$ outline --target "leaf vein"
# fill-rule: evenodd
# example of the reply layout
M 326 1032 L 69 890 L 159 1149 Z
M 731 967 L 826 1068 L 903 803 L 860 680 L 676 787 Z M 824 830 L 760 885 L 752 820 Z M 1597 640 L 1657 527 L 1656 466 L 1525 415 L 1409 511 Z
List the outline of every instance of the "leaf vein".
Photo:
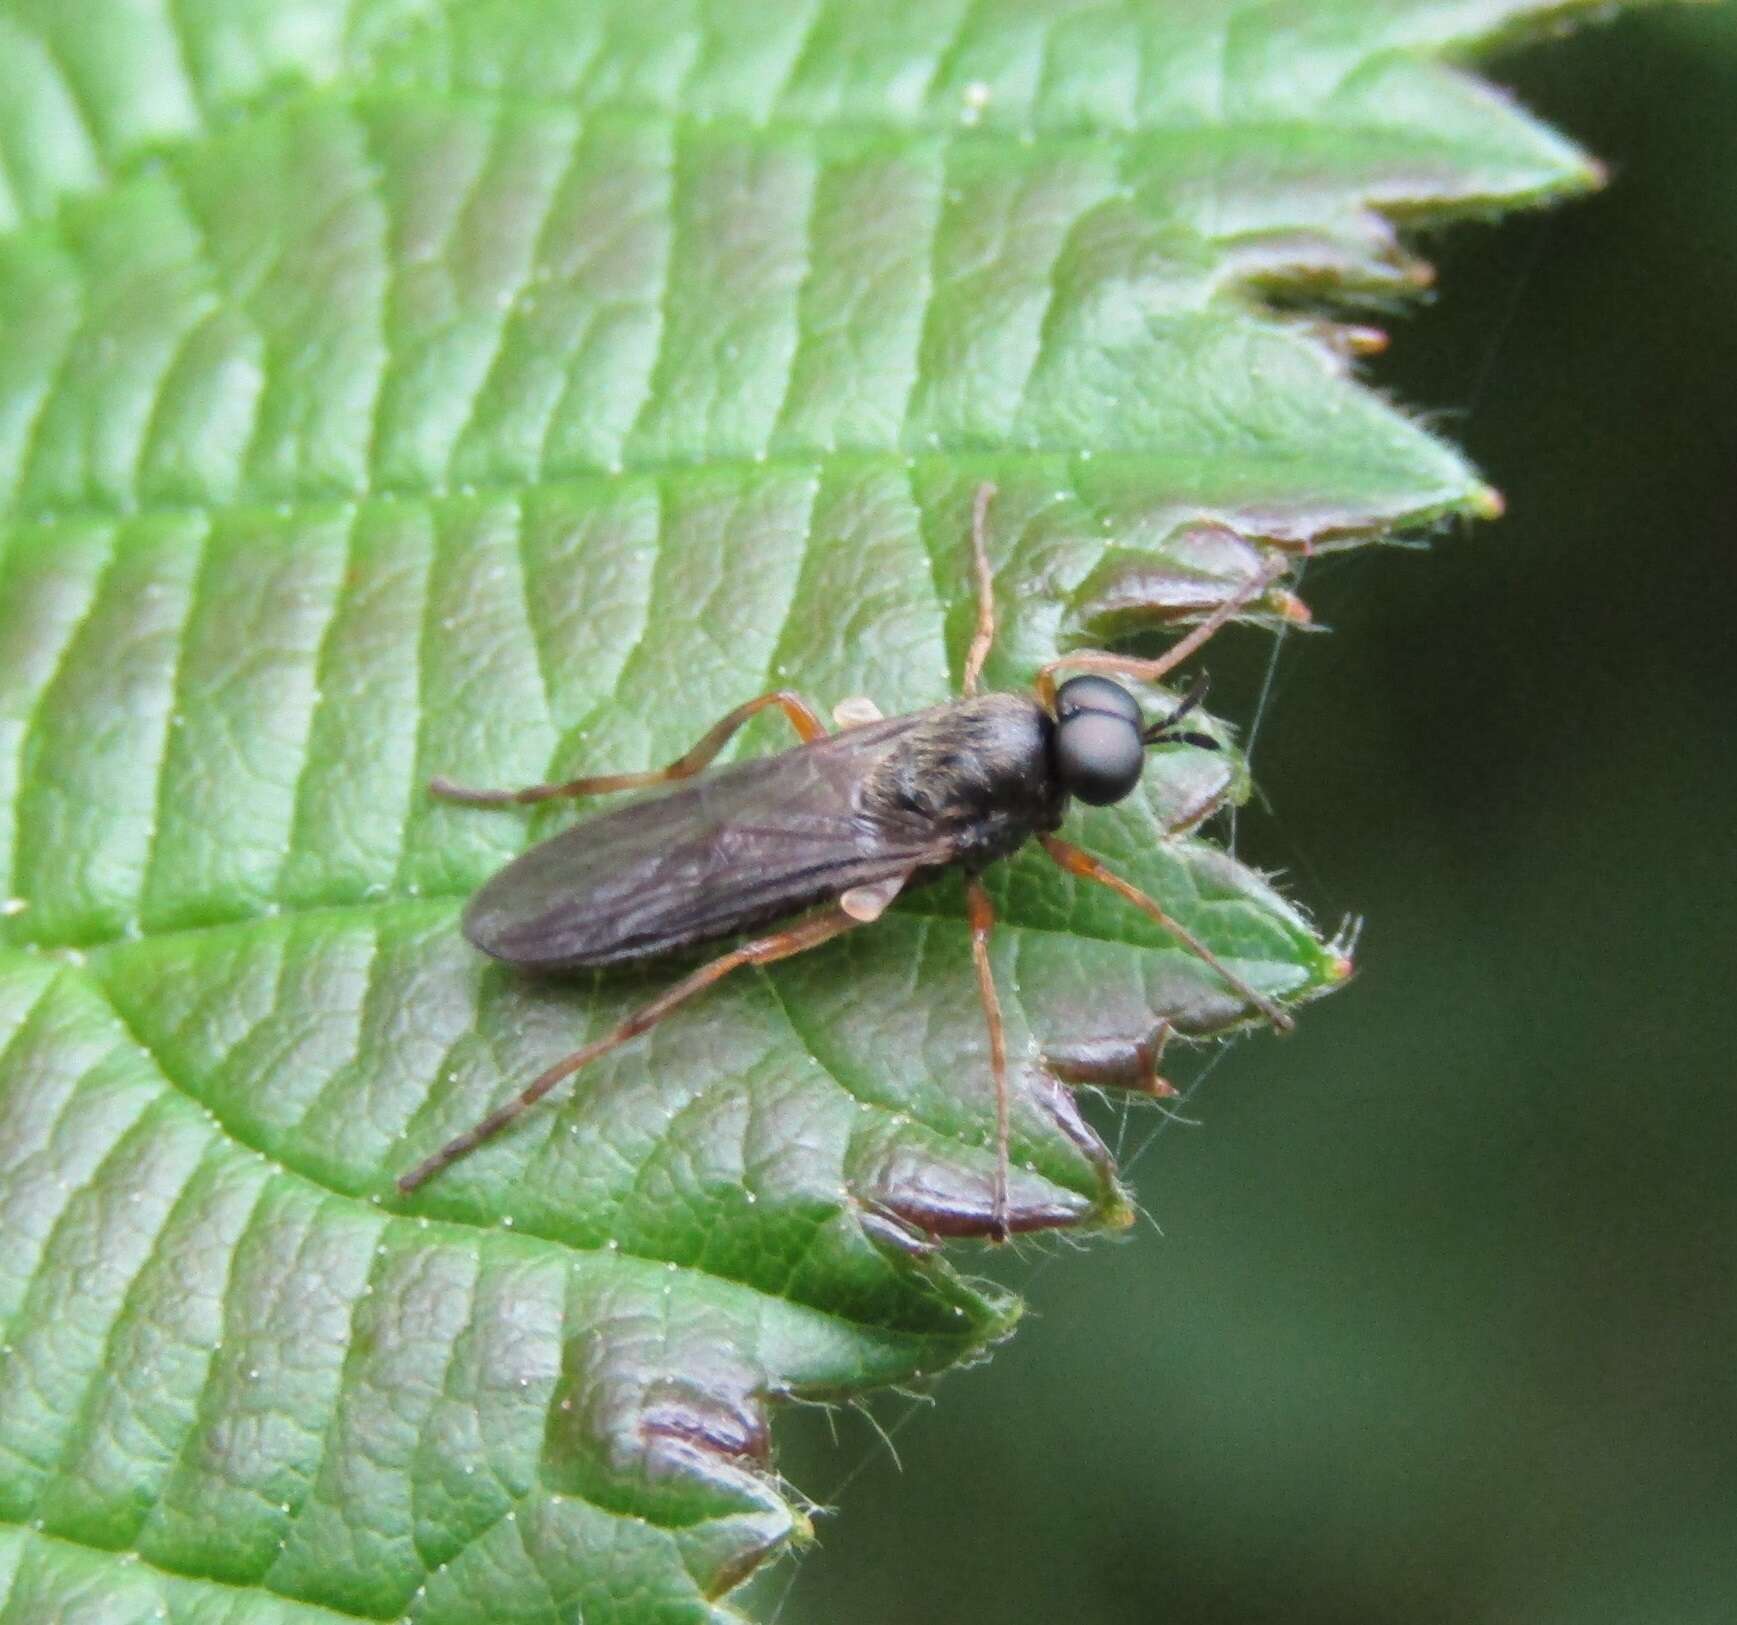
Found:
M 63 1481 L 70 1477 L 73 1458 L 89 1447 L 96 1423 L 99 1405 L 116 1363 L 114 1357 L 121 1337 L 146 1316 L 144 1305 L 138 1301 L 144 1279 L 157 1265 L 164 1238 L 182 1215 L 184 1207 L 205 1168 L 210 1146 L 218 1142 L 208 1142 L 206 1151 L 191 1165 L 172 1199 L 164 1203 L 162 1214 L 136 1269 L 118 1296 L 117 1310 L 104 1334 L 102 1353 L 92 1371 L 51 1474 Z M 151 1114 L 148 1106 L 111 1150 L 97 1170 L 97 1176 Z M 135 1522 L 133 1532 L 136 1537 L 140 1523 Z
M 175 719 L 183 714 L 189 632 L 205 607 L 204 600 L 209 591 L 208 576 L 216 564 L 213 530 L 207 521 L 198 539 L 199 558 L 187 597 L 187 606 L 172 646 L 168 709 L 161 719 L 160 738 L 154 769 L 155 787 L 150 819 L 143 837 L 144 871 L 140 877 L 138 910 L 141 917 L 155 889 L 152 884 L 160 859 L 159 836 L 165 815 L 178 788 L 170 786 Z

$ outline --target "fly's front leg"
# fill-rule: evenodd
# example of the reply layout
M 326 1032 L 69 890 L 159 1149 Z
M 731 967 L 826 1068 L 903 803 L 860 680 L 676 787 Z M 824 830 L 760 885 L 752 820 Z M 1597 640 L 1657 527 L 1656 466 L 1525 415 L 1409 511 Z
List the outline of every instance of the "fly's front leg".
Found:
M 1282 561 L 1275 562 L 1219 605 L 1215 612 L 1157 658 L 1145 659 L 1091 650 L 1076 651 L 1051 661 L 1041 668 L 1036 679 L 1037 695 L 1043 705 L 1053 712 L 1056 690 L 1055 673 L 1062 670 L 1124 677 L 1148 683 L 1156 682 L 1192 655 L 1251 603 L 1265 595 L 1286 568 Z
M 691 776 L 707 767 L 739 729 L 760 712 L 775 706 L 783 712 L 804 744 L 827 735 L 826 724 L 812 706 L 793 691 L 780 689 L 757 697 L 725 714 L 689 751 L 663 768 L 644 772 L 582 777 L 563 782 L 539 784 L 514 790 L 477 789 L 460 786 L 439 776 L 430 781 L 429 791 L 440 798 L 470 805 L 504 806 L 530 804 L 563 797 L 578 797 L 638 789 Z
M 1294 1019 L 1270 998 L 1255 989 L 1220 960 L 1203 942 L 1136 886 L 1116 874 L 1085 851 L 1051 834 L 1039 837 L 1047 855 L 1069 874 L 1106 886 L 1145 913 L 1185 949 L 1213 969 L 1236 994 L 1268 1020 L 1276 1031 L 1286 1034 L 1294 1029 Z
M 398 1178 L 398 1192 L 408 1194 L 523 1115 L 560 1082 L 602 1056 L 647 1031 L 734 970 L 746 965 L 769 964 L 815 948 L 861 923 L 843 910 L 834 908 L 801 921 L 787 930 L 750 941 L 708 962 L 627 1017 L 610 1032 L 566 1056 L 543 1071 L 526 1088 Z

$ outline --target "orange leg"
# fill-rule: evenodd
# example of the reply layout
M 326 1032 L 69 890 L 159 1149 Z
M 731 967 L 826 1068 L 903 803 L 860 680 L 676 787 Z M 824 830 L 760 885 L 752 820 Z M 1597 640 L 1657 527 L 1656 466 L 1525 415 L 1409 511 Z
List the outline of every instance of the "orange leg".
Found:
M 1232 972 L 1206 945 L 1164 911 L 1151 897 L 1113 872 L 1085 851 L 1050 834 L 1039 838 L 1049 856 L 1068 873 L 1104 885 L 1148 915 L 1186 949 L 1218 973 L 1228 986 L 1269 1021 L 1276 1031 L 1283 1033 L 1293 1030 L 1295 1021 L 1280 1006 Z
M 518 1118 L 565 1078 L 635 1037 L 640 1035 L 740 966 L 767 964 L 816 948 L 860 923 L 837 908 L 808 918 L 781 932 L 749 941 L 702 966 L 625 1019 L 610 1032 L 557 1061 L 534 1079 L 524 1090 L 399 1177 L 395 1184 L 400 1193 L 408 1194 Z
M 991 1068 L 995 1089 L 997 1158 L 993 1188 L 991 1237 L 1004 1242 L 1008 1237 L 1008 1169 L 1010 1136 L 1009 1103 L 1004 1024 L 989 956 L 989 941 L 995 918 L 992 901 L 975 876 L 967 882 L 967 899 L 974 965 L 988 1030 Z
M 982 670 L 993 645 L 996 625 L 992 570 L 988 556 L 986 539 L 988 509 L 997 489 L 993 483 L 985 482 L 977 488 L 973 502 L 972 540 L 978 603 L 977 622 L 964 667 L 962 687 L 966 697 L 978 694 Z
M 790 690 L 778 690 L 757 697 L 733 709 L 709 730 L 689 751 L 663 768 L 645 772 L 583 777 L 559 783 L 538 784 L 513 791 L 465 788 L 438 776 L 430 781 L 430 792 L 441 798 L 473 805 L 529 804 L 560 797 L 578 797 L 638 789 L 694 775 L 710 764 L 735 733 L 756 714 L 773 706 L 782 710 L 804 744 L 825 736 L 828 731 L 823 720 L 807 702 Z
M 1037 695 L 1046 708 L 1053 710 L 1056 687 L 1054 673 L 1067 670 L 1126 677 L 1145 682 L 1155 682 L 1198 650 L 1253 601 L 1265 595 L 1286 567 L 1277 561 L 1219 605 L 1209 617 L 1161 655 L 1150 660 L 1091 650 L 1075 651 L 1048 662 L 1038 672 L 1036 683 Z

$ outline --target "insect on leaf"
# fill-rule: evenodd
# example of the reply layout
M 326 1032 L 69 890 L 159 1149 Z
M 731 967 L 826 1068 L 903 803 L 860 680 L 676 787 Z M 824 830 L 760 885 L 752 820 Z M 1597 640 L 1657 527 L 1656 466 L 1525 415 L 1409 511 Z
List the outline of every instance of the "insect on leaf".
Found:
M 481 960 L 455 928 L 467 893 L 561 819 L 438 804 L 429 776 L 500 785 L 667 761 L 731 705 L 786 681 L 822 705 L 867 694 L 890 715 L 952 694 L 971 634 L 970 495 L 989 477 L 1003 634 L 989 679 L 1009 688 L 1090 637 L 1187 624 L 1263 564 L 1488 507 L 1465 462 L 1350 376 L 1351 332 L 1268 300 L 1403 297 L 1421 278 L 1390 224 L 1545 200 L 1589 185 L 1589 162 L 1449 60 L 1569 8 L 1511 0 L 1340 0 L 1306 7 L 605 0 L 97 0 L 75 8 L 0 0 L 0 890 L 0 1586 L 8 1618 L 106 1617 L 290 1625 L 350 1618 L 642 1625 L 735 1618 L 726 1594 L 808 1530 L 768 1455 L 774 1402 L 930 1378 L 1003 1337 L 1018 1305 L 956 1270 L 935 1234 L 982 1229 L 995 1126 L 960 899 L 939 887 L 813 957 L 735 977 L 418 1193 L 393 1196 L 393 1175 L 665 983 L 666 969 L 534 984 Z M 1013 1207 L 1026 1227 L 1121 1225 L 1132 1200 L 1037 1050 L 1136 1036 L 1161 1017 L 1206 1033 L 1241 1013 L 1212 975 L 1116 898 L 1086 894 L 1036 856 L 996 875 L 997 957 L 1015 1070 Z M 1331 983 L 1337 959 L 1299 910 L 1203 836 L 1168 837 L 1242 786 L 1232 755 L 1163 750 L 1141 799 L 1069 825 L 1270 996 L 1299 1002 Z M 767 719 L 743 748 L 783 743 Z

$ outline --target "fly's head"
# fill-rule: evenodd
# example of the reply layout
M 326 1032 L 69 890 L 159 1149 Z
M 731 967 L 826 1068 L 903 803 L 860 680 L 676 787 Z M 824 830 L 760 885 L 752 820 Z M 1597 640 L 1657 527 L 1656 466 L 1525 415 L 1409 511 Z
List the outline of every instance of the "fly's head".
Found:
M 1162 721 L 1147 726 L 1135 698 L 1119 684 L 1103 676 L 1083 675 L 1066 680 L 1056 691 L 1051 764 L 1064 791 L 1091 806 L 1116 803 L 1129 795 L 1140 781 L 1146 747 L 1160 743 L 1184 743 L 1215 750 L 1218 744 L 1206 736 L 1181 730 L 1176 726 L 1200 704 L 1207 688 L 1204 678 L 1198 679 L 1181 703 Z

